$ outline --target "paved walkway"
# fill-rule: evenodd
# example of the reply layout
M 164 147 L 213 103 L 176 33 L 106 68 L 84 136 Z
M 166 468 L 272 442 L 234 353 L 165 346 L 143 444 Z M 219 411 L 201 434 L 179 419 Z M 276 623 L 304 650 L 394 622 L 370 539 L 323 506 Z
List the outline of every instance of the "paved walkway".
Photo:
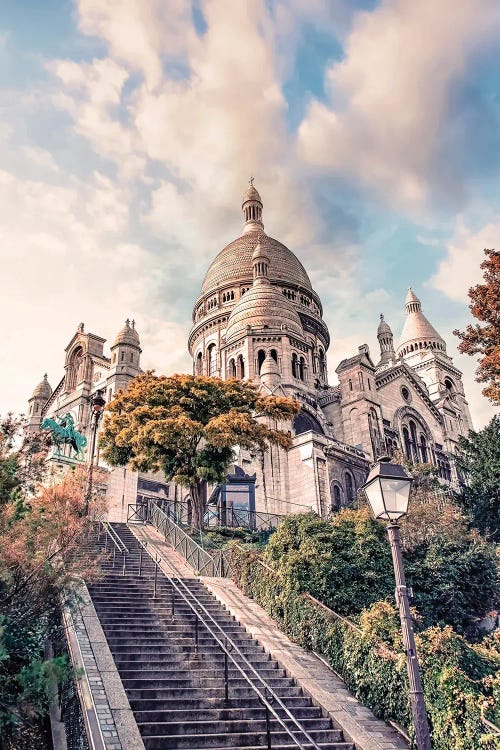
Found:
M 202 581 L 208 589 L 255 638 L 319 706 L 325 710 L 344 733 L 346 740 L 355 743 L 356 750 L 408 750 L 409 744 L 399 734 L 360 703 L 349 691 L 344 683 L 321 658 L 294 643 L 280 631 L 276 624 L 258 604 L 248 597 L 230 579 L 202 577 Z M 159 551 L 183 577 L 196 577 L 193 570 L 179 553 L 174 550 L 152 526 L 131 525 L 131 529 L 137 537 Z M 164 564 L 163 568 L 167 575 L 173 574 L 171 568 Z

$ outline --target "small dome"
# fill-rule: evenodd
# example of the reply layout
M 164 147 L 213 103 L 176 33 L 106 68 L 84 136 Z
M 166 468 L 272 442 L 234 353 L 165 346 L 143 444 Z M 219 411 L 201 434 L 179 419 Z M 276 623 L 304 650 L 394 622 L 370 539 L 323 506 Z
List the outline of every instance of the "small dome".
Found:
M 276 376 L 280 377 L 280 372 L 278 364 L 272 355 L 268 352 L 261 366 L 259 374 L 261 378 L 268 376 Z
M 266 251 L 261 242 L 265 237 L 259 235 L 258 240 L 252 255 L 252 264 L 261 259 L 265 259 L 269 262 L 269 253 Z
M 122 344 L 126 344 L 138 347 L 140 346 L 140 341 L 139 336 L 135 327 L 135 322 L 136 321 L 132 320 L 131 324 L 129 319 L 127 319 L 124 326 L 118 333 L 115 340 L 114 345 L 115 346 Z
M 381 312 L 380 317 L 380 322 L 378 326 L 377 333 L 378 336 L 387 334 L 392 335 L 392 331 L 390 327 L 384 318 L 384 316 Z
M 33 392 L 33 398 L 43 398 L 46 400 L 48 400 L 52 394 L 52 389 L 49 383 L 47 378 L 47 374 L 45 374 L 43 379 L 35 388 Z
M 251 201 L 259 201 L 262 205 L 262 201 L 259 193 L 252 183 L 246 191 L 243 197 L 242 202 L 242 207 L 246 202 Z
M 225 335 L 226 341 L 233 339 L 249 327 L 261 328 L 265 326 L 275 329 L 285 328 L 299 335 L 303 335 L 303 329 L 299 316 L 291 302 L 275 287 L 270 284 L 254 284 L 239 300 L 230 314 Z
M 399 342 L 397 352 L 398 356 L 412 353 L 418 350 L 438 349 L 436 350 L 446 351 L 446 343 L 423 313 L 421 307 L 421 302 L 410 287 L 406 299 L 405 304 L 407 316 Z

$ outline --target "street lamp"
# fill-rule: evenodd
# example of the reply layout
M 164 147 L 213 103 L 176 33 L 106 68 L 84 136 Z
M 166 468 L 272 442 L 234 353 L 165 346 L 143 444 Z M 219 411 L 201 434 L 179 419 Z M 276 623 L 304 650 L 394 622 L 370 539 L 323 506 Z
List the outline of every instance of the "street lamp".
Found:
M 99 421 L 103 411 L 106 402 L 103 396 L 103 391 L 99 389 L 90 397 L 91 417 L 91 444 L 89 456 L 89 460 L 85 493 L 84 498 L 84 514 L 88 515 L 89 505 L 91 500 L 93 476 L 94 456 L 96 443 L 96 439 Z
M 400 531 L 397 521 L 407 513 L 412 479 L 399 464 L 393 464 L 382 458 L 371 470 L 362 488 L 365 492 L 374 517 L 389 522 L 387 528 L 392 554 L 396 584 L 396 600 L 399 611 L 409 680 L 409 694 L 418 750 L 431 750 L 431 741 L 414 635 L 402 558 Z

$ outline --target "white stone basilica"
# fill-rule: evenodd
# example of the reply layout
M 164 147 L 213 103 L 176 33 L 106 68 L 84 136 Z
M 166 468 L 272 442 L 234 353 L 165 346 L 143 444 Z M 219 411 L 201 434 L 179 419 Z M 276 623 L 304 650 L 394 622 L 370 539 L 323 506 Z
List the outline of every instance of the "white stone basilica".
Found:
M 460 374 L 446 351 L 446 344 L 422 312 L 420 300 L 410 288 L 406 301 L 407 316 L 398 347 L 394 347 L 392 330 L 381 314 L 377 334 L 381 352 L 376 364 L 364 343 L 353 357 L 343 360 L 336 369 L 339 385 L 329 386 L 326 354 L 330 344 L 330 335 L 322 316 L 322 305 L 301 262 L 286 246 L 264 233 L 262 199 L 252 183 L 243 198 L 244 232 L 219 253 L 208 269 L 193 311 L 193 322 L 188 341 L 194 373 L 218 377 L 249 379 L 265 393 L 293 396 L 303 407 L 293 425 L 293 445 L 289 451 L 273 447 L 263 457 L 237 449 L 235 475 L 240 483 L 255 475 L 252 491 L 239 500 L 260 511 L 282 514 L 312 508 L 323 515 L 352 501 L 365 478 L 370 462 L 382 455 L 400 449 L 414 462 L 433 462 L 444 484 L 456 479 L 453 455 L 459 436 L 467 434 L 472 425 Z M 127 321 L 111 348 L 110 358 L 103 353 L 104 338 L 85 332 L 82 324 L 66 349 L 65 374 L 53 392 L 46 378 L 37 386 L 29 402 L 29 430 L 38 430 L 44 418 L 71 412 L 77 431 L 89 433 L 89 396 L 99 388 L 104 391 L 107 400 L 140 372 L 140 340 L 134 325 Z M 111 471 L 108 492 L 117 519 L 123 517 L 127 502 L 135 502 L 136 494 L 172 496 L 174 490 L 155 478 L 140 476 L 122 469 Z

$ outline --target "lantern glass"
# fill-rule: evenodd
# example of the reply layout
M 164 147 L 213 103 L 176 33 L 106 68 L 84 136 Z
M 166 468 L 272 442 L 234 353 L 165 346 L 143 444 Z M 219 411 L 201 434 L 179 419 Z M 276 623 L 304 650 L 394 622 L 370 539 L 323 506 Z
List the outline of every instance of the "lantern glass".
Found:
M 105 400 L 102 395 L 102 391 L 98 390 L 92 397 L 91 400 L 92 410 L 96 413 L 100 413 L 103 409 L 105 405 Z
M 372 470 L 364 487 L 370 507 L 375 518 L 394 522 L 407 513 L 409 501 L 409 497 L 412 480 L 400 465 L 380 463 Z

